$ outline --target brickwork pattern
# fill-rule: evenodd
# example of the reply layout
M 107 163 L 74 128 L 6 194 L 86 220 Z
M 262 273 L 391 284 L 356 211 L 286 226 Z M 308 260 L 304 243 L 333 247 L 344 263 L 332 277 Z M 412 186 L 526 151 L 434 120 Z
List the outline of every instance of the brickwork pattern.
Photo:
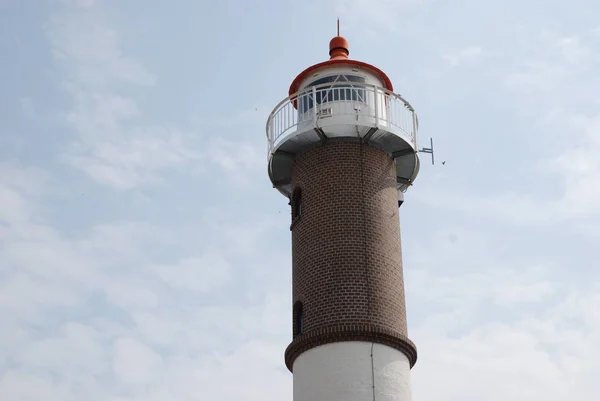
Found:
M 295 357 L 305 350 L 328 342 L 355 340 L 373 341 L 392 346 L 404 352 L 413 365 L 416 360 L 416 348 L 407 336 L 406 313 L 395 170 L 393 159 L 382 150 L 358 143 L 344 142 L 331 142 L 305 153 L 296 160 L 292 173 L 293 186 L 302 190 L 302 213 L 292 226 L 293 282 L 293 302 L 302 302 L 302 333 L 295 336 L 286 353 L 286 365 L 291 369 Z M 294 315 L 293 322 L 295 334 L 297 321 Z

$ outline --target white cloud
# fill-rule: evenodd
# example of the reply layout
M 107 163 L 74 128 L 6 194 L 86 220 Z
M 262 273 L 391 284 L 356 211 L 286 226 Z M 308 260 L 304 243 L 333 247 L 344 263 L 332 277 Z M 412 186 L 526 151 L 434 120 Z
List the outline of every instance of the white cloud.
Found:
M 3 401 L 14 400 L 22 401 L 33 400 L 77 400 L 70 391 L 69 386 L 65 383 L 54 383 L 51 379 L 38 376 L 32 373 L 14 370 L 6 372 L 0 379 L 0 395 Z
M 287 294 L 281 291 L 281 297 L 259 297 L 248 303 L 233 299 L 233 303 L 207 306 L 201 294 L 212 295 L 221 291 L 219 286 L 229 283 L 234 274 L 229 257 L 247 255 L 251 252 L 262 259 L 262 252 L 254 245 L 268 242 L 254 236 L 236 238 L 236 252 L 225 251 L 232 241 L 228 233 L 244 231 L 231 226 L 212 227 L 216 237 L 207 243 L 207 252 L 158 266 L 150 262 L 147 252 L 154 243 L 165 242 L 165 234 L 150 225 L 130 222 L 103 224 L 91 228 L 77 238 L 67 238 L 48 227 L 40 226 L 24 205 L 24 220 L 11 222 L 2 241 L 0 311 L 6 317 L 0 347 L 8 352 L 0 360 L 0 368 L 4 373 L 0 381 L 0 400 L 7 393 L 11 400 L 76 399 L 82 394 L 93 394 L 93 400 L 127 397 L 134 399 L 194 399 L 198 393 L 209 394 L 222 391 L 222 383 L 240 375 L 243 366 L 254 365 L 255 369 L 226 393 L 253 400 L 264 399 L 266 394 L 286 395 L 290 377 L 282 368 L 281 350 L 285 345 L 287 330 Z M 15 193 L 34 207 L 43 194 L 32 190 L 29 195 L 26 183 Z M 253 342 L 244 346 L 239 342 L 262 333 L 279 341 L 268 345 Z M 14 167 L 14 178 L 22 177 L 25 172 Z M 277 385 L 266 386 L 273 377 L 279 377 Z M 164 355 L 158 354 L 157 345 L 168 352 Z M 263 384 L 248 393 L 248 388 L 257 383 Z M 214 350 L 221 350 L 219 356 L 209 357 Z M 183 294 L 181 289 L 190 289 L 189 295 Z M 254 233 L 270 231 L 254 229 Z
M 433 245 L 411 248 L 416 255 L 405 261 L 412 267 L 404 273 L 411 285 L 407 290 L 410 297 L 431 307 L 437 304 L 435 312 L 440 311 L 445 318 L 446 313 L 460 311 L 468 316 L 480 310 L 497 307 L 514 310 L 521 308 L 531 307 L 548 302 L 560 295 L 559 290 L 565 290 L 567 284 L 557 282 L 554 278 L 558 267 L 551 264 L 536 264 L 532 262 L 516 262 L 511 258 L 497 256 L 498 250 L 490 244 L 488 237 L 482 238 L 472 237 L 473 233 L 462 232 L 458 241 L 445 243 L 438 239 L 431 241 Z M 451 269 L 443 269 L 445 265 L 454 267 Z
M 53 52 L 65 73 L 65 91 L 71 95 L 73 102 L 72 106 L 65 114 L 65 120 L 73 129 L 76 135 L 74 141 L 64 151 L 64 161 L 79 169 L 98 183 L 117 190 L 130 190 L 164 183 L 161 174 L 172 171 L 180 172 L 184 169 L 202 171 L 202 167 L 199 162 L 215 164 L 225 170 L 229 178 L 239 185 L 246 185 L 245 180 L 239 178 L 239 171 L 261 165 L 264 161 L 263 152 L 248 142 L 234 141 L 218 137 L 207 140 L 207 135 L 185 132 L 172 128 L 143 122 L 147 117 L 134 99 L 126 94 L 130 85 L 152 85 L 156 83 L 156 76 L 143 66 L 141 62 L 124 55 L 120 49 L 118 32 L 109 26 L 100 12 L 91 7 L 81 12 L 66 12 L 56 15 L 49 30 Z M 260 113 L 255 109 L 238 112 L 236 121 L 248 123 L 259 118 Z M 201 129 L 207 129 L 206 124 L 202 124 Z M 228 123 L 220 120 L 220 125 Z M 207 120 L 199 116 L 200 121 Z
M 411 248 L 410 254 L 418 256 L 405 258 L 405 271 L 409 300 L 409 337 L 416 341 L 420 356 L 412 375 L 414 397 L 426 399 L 481 399 L 523 401 L 535 396 L 558 401 L 574 394 L 588 400 L 594 386 L 590 380 L 600 372 L 594 360 L 599 356 L 590 351 L 600 349 L 600 317 L 595 306 L 597 295 L 597 285 L 581 286 L 578 282 L 562 276 L 563 269 L 572 270 L 574 266 L 555 266 L 526 262 L 523 253 L 514 254 L 501 252 L 501 248 L 513 250 L 515 246 L 496 243 L 487 234 L 482 238 L 481 230 L 470 232 L 457 226 L 457 238 L 446 246 L 435 237 L 432 242 L 436 245 L 428 249 Z M 443 386 L 431 386 L 430 382 L 443 383 Z M 579 260 L 580 265 L 590 261 Z M 594 282 L 595 276 L 588 279 Z
M 123 55 L 120 49 L 117 32 L 106 24 L 100 14 L 91 9 L 78 13 L 65 13 L 55 16 L 49 33 L 54 53 L 66 73 L 65 90 L 72 96 L 73 106 L 65 115 L 65 120 L 75 129 L 76 139 L 65 152 L 64 160 L 77 168 L 99 183 L 120 190 L 127 190 L 163 182 L 159 174 L 171 169 L 185 166 L 199 158 L 199 153 L 191 136 L 174 130 L 140 123 L 141 113 L 136 101 L 125 95 L 126 91 L 123 85 L 153 85 L 157 78 L 137 61 Z
M 223 285 L 227 283 L 231 278 L 231 269 L 227 260 L 222 255 L 213 252 L 204 254 L 199 258 L 187 258 L 180 261 L 177 264 L 168 266 L 157 266 L 154 268 L 158 275 L 170 285 L 178 289 L 188 289 L 199 295 L 212 292 L 221 291 Z
M 507 218 L 512 224 L 525 225 L 541 225 L 570 224 L 580 219 L 599 217 L 600 210 L 597 206 L 600 202 L 600 149 L 600 116 L 597 111 L 600 103 L 594 90 L 600 83 L 594 71 L 600 66 L 600 54 L 589 41 L 589 38 L 572 35 L 564 36 L 544 32 L 527 47 L 528 57 L 516 61 L 506 75 L 506 85 L 516 94 L 509 104 L 534 120 L 533 124 L 540 128 L 540 132 L 524 132 L 529 136 L 528 143 L 535 143 L 538 148 L 544 151 L 544 159 L 531 162 L 536 163 L 540 180 L 553 179 L 555 189 L 549 194 L 541 196 L 527 190 L 500 189 L 495 193 L 477 194 L 461 183 L 454 182 L 449 186 L 445 174 L 440 175 L 430 188 L 415 195 L 427 204 L 448 207 L 458 211 L 473 213 L 502 220 Z M 515 172 L 514 177 L 515 182 L 520 181 L 520 174 Z M 451 197 L 439 195 L 451 192 Z
M 135 339 L 131 338 L 121 338 L 116 341 L 115 346 L 115 353 L 113 361 L 113 368 L 118 378 L 125 383 L 138 384 L 147 384 L 161 373 L 163 362 L 161 356 L 154 352 L 151 348 Z
M 450 337 L 430 326 L 425 331 L 415 330 L 421 338 L 419 345 L 422 354 L 413 376 L 417 388 L 421 389 L 419 396 L 426 399 L 452 399 L 459 398 L 521 401 L 536 397 L 557 401 L 572 397 L 589 400 L 594 387 L 592 381 L 600 372 L 594 360 L 599 356 L 595 350 L 600 349 L 599 316 L 590 316 L 596 296 L 588 294 L 563 297 L 555 307 L 545 307 L 540 315 L 531 314 L 508 324 L 496 322 L 493 316 L 487 316 L 488 323 Z M 586 329 L 581 330 L 582 326 L 573 324 L 573 318 L 581 318 Z M 444 386 L 426 386 L 431 382 L 443 382 Z M 453 284 L 462 285 L 457 279 Z M 465 328 L 464 320 L 460 325 Z
M 516 69 L 507 76 L 507 83 L 513 87 L 515 91 L 521 94 L 538 98 L 553 95 L 553 99 L 545 99 L 544 104 L 552 104 L 560 103 L 559 99 L 565 96 L 564 91 L 570 83 L 581 84 L 577 79 L 580 74 L 590 69 L 590 62 L 595 62 L 594 55 L 587 44 L 582 43 L 582 39 L 577 36 L 562 36 L 545 31 L 537 39 L 528 50 L 531 52 L 528 57 L 519 62 Z
M 89 9 L 78 11 L 68 11 L 54 16 L 48 33 L 51 41 L 53 54 L 69 74 L 68 80 L 86 88 L 100 88 L 117 84 L 151 85 L 155 83 L 156 76 L 135 60 L 123 55 L 119 47 L 119 39 L 116 31 L 108 26 L 102 19 L 102 15 L 90 2 Z
M 600 213 L 600 166 L 600 115 L 585 120 L 578 131 L 580 136 L 572 141 L 562 154 L 558 155 L 550 162 L 551 170 L 564 176 L 565 181 L 565 191 L 563 207 L 569 215 L 576 217 L 584 217 Z
M 78 143 L 73 146 L 64 158 L 72 165 L 80 169 L 98 182 L 113 188 L 125 190 L 139 187 L 145 184 L 155 184 L 164 182 L 158 173 L 170 169 L 179 169 L 203 158 L 200 153 L 189 147 L 192 142 L 190 135 L 153 128 L 129 131 L 129 137 L 95 141 L 90 144 Z
M 151 289 L 144 287 L 144 284 L 137 280 L 124 280 L 121 276 L 118 279 L 111 281 L 109 286 L 105 290 L 106 295 L 109 302 L 117 306 L 127 309 L 137 309 L 154 308 L 159 305 L 159 299 L 157 293 Z
M 600 64 L 600 53 L 592 47 L 587 38 L 572 35 L 563 37 L 545 32 L 541 37 L 542 46 L 532 57 L 519 72 L 509 75 L 509 83 L 515 83 L 515 76 L 519 84 L 515 89 L 518 93 L 527 95 L 541 106 L 542 122 L 548 113 L 553 115 L 543 127 L 551 133 L 556 130 L 562 130 L 554 135 L 559 144 L 551 150 L 560 152 L 547 161 L 548 171 L 556 175 L 558 183 L 565 183 L 564 192 L 557 201 L 555 211 L 559 219 L 585 217 L 597 215 L 600 211 L 596 205 L 600 202 L 600 193 L 597 189 L 600 185 L 600 127 L 597 109 L 590 114 L 584 109 L 580 109 L 581 104 L 591 105 L 600 104 L 594 91 L 589 89 L 600 83 L 593 72 Z
M 436 207 L 443 207 L 464 213 L 471 213 L 486 217 L 509 222 L 517 226 L 526 225 L 554 225 L 565 219 L 565 215 L 560 203 L 555 199 L 541 199 L 529 194 L 524 194 L 514 191 L 508 191 L 496 194 L 479 195 L 471 193 L 468 188 L 462 188 L 456 185 L 446 189 L 444 181 L 440 183 L 437 189 L 421 191 L 415 195 L 415 200 Z M 440 193 L 452 193 L 452 197 L 441 197 Z
M 395 31 L 402 25 L 398 20 L 402 14 L 401 11 L 406 9 L 410 6 L 420 4 L 424 0 L 338 0 L 336 6 L 335 10 L 342 20 L 342 27 L 348 25 L 351 29 L 357 25 L 362 25 L 363 29 L 367 29 L 363 24 L 373 27 L 369 32 L 373 33 L 376 31 Z
M 247 143 L 235 141 L 230 141 L 220 138 L 214 140 L 210 154 L 212 161 L 219 165 L 224 169 L 228 171 L 242 171 L 249 167 L 255 167 L 260 164 L 264 164 L 265 159 L 257 150 Z
M 483 55 L 483 51 L 481 47 L 477 46 L 469 46 L 450 54 L 445 54 L 441 57 L 446 61 L 452 66 L 457 66 L 462 64 L 471 62 L 475 60 Z
M 37 368 L 60 371 L 61 376 L 75 377 L 82 374 L 95 376 L 104 373 L 108 367 L 108 363 L 103 346 L 98 339 L 98 332 L 92 327 L 76 323 L 67 323 L 62 328 L 60 336 L 44 339 L 34 342 L 15 357 L 19 363 L 24 364 L 32 368 Z
M 3 206 L 0 209 L 0 223 L 5 222 L 14 222 L 27 220 L 32 214 L 36 213 L 34 206 L 28 199 L 29 196 L 37 196 L 42 192 L 48 180 L 48 176 L 44 171 L 40 169 L 22 165 L 16 161 L 12 160 L 6 160 L 0 164 L 0 202 Z M 2 226 L 0 226 L 0 234 L 2 231 Z
M 6 186 L 0 186 L 0 201 L 3 205 L 3 209 L 0 213 L 0 219 L 3 221 L 7 221 L 22 220 L 27 218 L 28 211 L 25 207 L 24 202 L 19 193 L 13 189 Z
M 133 100 L 113 93 L 103 93 L 97 92 L 91 93 L 77 88 L 69 87 L 69 91 L 74 99 L 74 107 L 66 115 L 66 120 L 76 129 L 77 133 L 85 139 L 90 140 L 96 139 L 103 136 L 114 137 L 121 133 L 120 129 L 124 123 L 126 123 L 139 114 L 137 103 Z
M 84 7 L 91 7 L 95 4 L 95 0 L 59 0 L 63 3 L 67 5 L 73 6 Z

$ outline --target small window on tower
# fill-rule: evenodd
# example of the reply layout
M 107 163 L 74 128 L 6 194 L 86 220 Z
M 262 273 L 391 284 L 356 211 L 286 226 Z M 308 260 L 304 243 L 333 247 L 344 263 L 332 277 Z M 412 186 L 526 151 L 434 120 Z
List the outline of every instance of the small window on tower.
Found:
M 301 189 L 297 187 L 294 191 L 291 202 L 292 210 L 292 219 L 294 219 L 300 216 L 301 216 L 302 210 L 302 196 Z
M 294 336 L 302 333 L 303 313 L 303 309 L 301 301 L 297 301 L 294 305 L 293 309 L 294 317 L 293 322 L 293 326 Z

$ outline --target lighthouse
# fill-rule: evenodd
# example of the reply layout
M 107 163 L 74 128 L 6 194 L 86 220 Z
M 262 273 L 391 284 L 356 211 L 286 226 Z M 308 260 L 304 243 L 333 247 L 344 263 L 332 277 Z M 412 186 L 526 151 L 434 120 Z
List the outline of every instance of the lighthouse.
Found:
M 399 212 L 406 191 L 413 183 L 419 171 L 417 140 L 418 121 L 413 107 L 393 89 L 392 82 L 382 70 L 368 63 L 351 59 L 348 41 L 339 35 L 339 24 L 338 35 L 329 42 L 329 60 L 307 67 L 291 83 L 288 96 L 274 108 L 266 124 L 268 143 L 268 174 L 275 189 L 288 198 L 291 210 L 292 262 L 292 339 L 284 354 L 285 364 L 293 374 L 293 401 L 411 401 L 410 371 L 417 359 L 416 345 L 408 337 L 401 246 Z

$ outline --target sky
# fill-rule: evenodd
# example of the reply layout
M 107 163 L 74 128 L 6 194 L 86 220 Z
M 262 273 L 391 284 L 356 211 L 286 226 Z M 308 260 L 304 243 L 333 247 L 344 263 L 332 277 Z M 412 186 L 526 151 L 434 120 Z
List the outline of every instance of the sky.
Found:
M 341 33 L 350 41 L 350 57 L 376 65 L 389 75 L 397 91 L 415 107 L 420 121 L 420 147 L 434 139 L 436 165 L 423 153 L 421 172 L 400 209 L 409 333 L 420 354 L 411 374 L 414 401 L 463 401 L 596 400 L 600 384 L 600 293 L 597 245 L 600 241 L 600 5 L 594 0 L 508 0 L 500 2 L 469 0 L 328 0 L 284 1 L 0 0 L 0 401 L 185 401 L 189 400 L 256 401 L 292 400 L 292 375 L 284 366 L 283 353 L 291 338 L 291 246 L 289 205 L 267 179 L 265 122 L 272 109 L 286 97 L 290 83 L 303 68 L 328 59 L 328 45 L 340 17 Z

